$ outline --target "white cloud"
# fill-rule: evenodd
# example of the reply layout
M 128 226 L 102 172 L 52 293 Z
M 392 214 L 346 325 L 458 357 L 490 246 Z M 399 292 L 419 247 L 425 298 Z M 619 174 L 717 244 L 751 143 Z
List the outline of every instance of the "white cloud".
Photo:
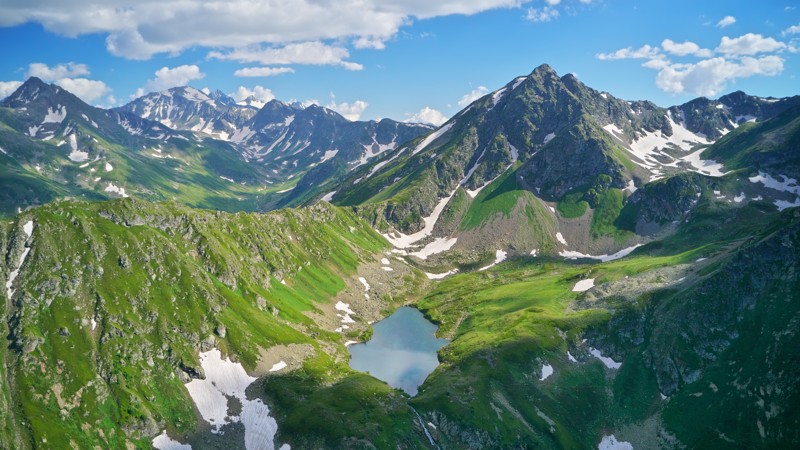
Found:
M 23 84 L 19 81 L 0 81 L 0 99 L 4 99 L 10 95 L 18 88 Z
M 658 57 L 649 60 L 642 64 L 642 66 L 647 68 L 660 70 L 671 65 L 671 61 L 668 60 L 662 57 Z
M 80 98 L 85 102 L 94 104 L 98 100 L 105 95 L 110 93 L 111 89 L 103 81 L 91 80 L 83 78 L 63 78 L 55 81 L 56 84 Z
M 133 59 L 146 59 L 157 53 L 178 53 L 187 48 L 198 47 L 225 49 L 239 48 L 263 43 L 280 45 L 295 42 L 348 40 L 362 38 L 382 43 L 395 36 L 401 27 L 415 20 L 458 14 L 469 15 L 493 9 L 518 7 L 528 0 L 355 0 L 345 1 L 283 0 L 260 1 L 248 0 L 184 0 L 180 1 L 146 0 L 72 0 L 68 1 L 3 2 L 0 6 L 0 28 L 31 22 L 39 23 L 47 30 L 60 35 L 73 36 L 97 33 L 107 33 L 106 46 L 112 54 Z
M 723 37 L 716 51 L 728 55 L 754 55 L 760 53 L 765 53 L 778 51 L 786 49 L 787 45 L 770 37 L 764 37 L 760 34 L 748 33 L 736 38 Z
M 404 121 L 408 123 L 422 123 L 431 124 L 437 126 L 441 125 L 447 121 L 448 117 L 439 111 L 435 109 L 425 106 L 417 112 Z
M 458 102 L 458 105 L 462 108 L 467 106 L 476 100 L 484 96 L 489 92 L 487 87 L 483 86 L 478 86 L 477 88 L 464 95 Z
M 381 50 L 385 48 L 385 40 L 380 38 L 367 37 L 361 36 L 354 40 L 353 43 L 354 47 L 358 49 L 370 49 Z
M 72 78 L 90 74 L 88 67 L 84 64 L 79 64 L 72 62 L 64 64 L 60 64 L 50 67 L 43 63 L 31 63 L 29 66 L 26 77 L 37 77 L 43 80 L 51 81 L 64 78 Z
M 631 47 L 620 49 L 610 53 L 599 53 L 595 56 L 601 60 L 641 59 L 647 59 L 659 57 L 660 51 L 658 47 L 653 47 L 649 45 L 644 45 L 638 49 L 634 49 Z
M 791 26 L 783 31 L 782 34 L 784 36 L 798 34 L 800 34 L 800 24 L 796 25 Z
M 71 62 L 62 64 L 58 64 L 54 66 L 49 66 L 43 63 L 30 63 L 26 75 L 28 77 L 36 76 L 46 82 L 52 82 L 80 98 L 85 102 L 94 104 L 102 97 L 110 93 L 111 89 L 107 84 L 102 81 L 88 79 L 80 76 L 86 76 L 90 75 L 90 71 L 87 65 Z
M 269 89 L 259 85 L 258 85 L 251 89 L 241 86 L 233 93 L 229 95 L 236 101 L 240 102 L 252 96 L 257 100 L 265 103 L 275 99 L 274 93 Z
M 135 96 L 139 97 L 147 93 L 163 91 L 174 87 L 187 85 L 190 81 L 197 80 L 204 78 L 205 74 L 201 72 L 197 65 L 183 65 L 171 68 L 165 66 L 155 72 L 155 78 L 147 81 L 143 87 L 138 89 Z
M 704 96 L 713 96 L 721 92 L 726 87 L 727 83 L 738 78 L 745 78 L 757 75 L 768 76 L 774 76 L 780 74 L 783 70 L 783 59 L 775 55 L 769 55 L 759 58 L 745 57 L 735 60 L 719 57 L 703 60 L 694 64 L 672 64 L 661 69 L 656 78 L 657 86 L 666 92 L 677 93 L 689 93 Z
M 363 66 L 346 60 L 350 56 L 348 51 L 345 47 L 329 45 L 319 41 L 288 44 L 281 47 L 273 47 L 255 46 L 240 48 L 225 52 L 217 51 L 210 51 L 207 57 L 223 60 L 230 60 L 245 63 L 258 63 L 266 65 L 272 65 L 277 64 L 281 65 L 296 64 L 323 65 L 340 65 L 349 70 L 361 70 Z
M 682 43 L 675 42 L 669 39 L 665 39 L 662 43 L 663 50 L 671 54 L 678 56 L 684 56 L 691 55 L 699 57 L 708 57 L 712 56 L 712 52 L 710 50 L 701 48 L 695 43 L 690 41 L 686 41 Z
M 545 0 L 546 3 L 551 6 L 555 6 L 559 4 L 562 1 L 560 0 Z
M 725 16 L 724 18 L 719 21 L 716 25 L 718 28 L 724 28 L 728 26 L 733 25 L 736 21 L 735 17 L 731 16 Z
M 548 22 L 553 19 L 558 18 L 560 14 L 558 10 L 550 6 L 545 6 L 542 8 L 528 8 L 526 15 L 526 19 L 533 22 Z
M 234 72 L 234 75 L 238 77 L 267 77 L 290 73 L 294 73 L 294 69 L 287 67 L 249 67 L 247 68 L 239 69 Z
M 718 47 L 713 52 L 690 41 L 679 43 L 665 38 L 659 48 L 645 45 L 638 49 L 629 47 L 609 53 L 600 53 L 595 56 L 602 60 L 647 59 L 641 66 L 658 71 L 655 82 L 659 88 L 670 93 L 687 93 L 704 96 L 714 96 L 726 88 L 728 84 L 738 79 L 756 76 L 776 76 L 783 72 L 785 60 L 777 54 L 787 50 L 791 52 L 797 51 L 794 47 L 769 37 L 750 33 L 735 38 L 723 37 Z M 697 57 L 698 61 L 690 63 L 676 63 L 667 58 L 667 54 L 683 57 Z
M 359 120 L 364 111 L 368 106 L 368 102 L 361 100 L 356 100 L 352 103 L 344 102 L 336 104 L 335 96 L 331 95 L 331 100 L 325 107 L 337 112 L 350 121 L 355 121 Z

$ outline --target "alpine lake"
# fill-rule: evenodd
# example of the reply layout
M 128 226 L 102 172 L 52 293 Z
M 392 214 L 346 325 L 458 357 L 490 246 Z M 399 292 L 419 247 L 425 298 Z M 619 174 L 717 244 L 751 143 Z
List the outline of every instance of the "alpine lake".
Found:
M 417 394 L 418 388 L 439 364 L 437 351 L 450 341 L 436 338 L 435 333 L 438 327 L 426 319 L 420 311 L 411 307 L 401 307 L 390 316 L 374 324 L 372 338 L 366 343 L 353 344 L 348 347 L 351 355 L 350 366 L 355 370 L 367 373 L 387 383 L 392 387 L 401 389 L 412 397 Z

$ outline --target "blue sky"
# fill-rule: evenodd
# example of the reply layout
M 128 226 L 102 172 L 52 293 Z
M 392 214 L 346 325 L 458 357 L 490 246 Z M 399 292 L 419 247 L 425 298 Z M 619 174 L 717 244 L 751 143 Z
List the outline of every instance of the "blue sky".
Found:
M 757 1 L 453 0 L 235 0 L 166 2 L 162 0 L 9 0 L 0 5 L 0 40 L 5 46 L 0 65 L 0 97 L 7 95 L 30 74 L 60 84 L 91 103 L 103 106 L 123 104 L 139 93 L 185 84 L 221 90 L 240 98 L 251 93 L 262 99 L 313 101 L 337 110 L 350 118 L 371 119 L 383 117 L 439 121 L 456 113 L 471 99 L 498 87 L 546 62 L 560 74 L 574 73 L 587 85 L 625 99 L 649 99 L 663 106 L 681 103 L 698 96 L 714 97 L 739 89 L 755 95 L 780 97 L 799 94 L 800 5 L 793 1 Z

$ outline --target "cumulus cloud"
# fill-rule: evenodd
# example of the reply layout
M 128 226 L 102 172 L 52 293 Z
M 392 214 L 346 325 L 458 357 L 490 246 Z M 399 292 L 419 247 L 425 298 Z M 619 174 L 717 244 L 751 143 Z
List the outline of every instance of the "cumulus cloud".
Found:
M 359 37 L 353 41 L 353 46 L 358 49 L 370 49 L 381 50 L 385 48 L 385 40 L 380 38 L 368 37 L 361 36 L 363 37 Z
M 406 119 L 405 122 L 410 123 L 421 123 L 430 124 L 435 126 L 439 126 L 446 122 L 448 118 L 438 110 L 425 106 L 417 112 Z
M 319 65 L 339 65 L 348 70 L 361 70 L 363 66 L 346 60 L 350 56 L 348 51 L 345 47 L 329 45 L 319 41 L 288 44 L 281 47 L 275 47 L 253 46 L 226 51 L 212 51 L 208 53 L 209 58 L 234 61 L 245 63 L 258 63 L 266 65 L 272 65 L 276 64 L 283 65 L 296 64 Z
M 334 96 L 332 94 L 331 100 L 325 107 L 337 112 L 350 121 L 355 121 L 359 120 L 364 111 L 368 106 L 368 102 L 361 100 L 356 100 L 351 103 L 346 102 L 336 103 Z
M 52 67 L 49 66 L 43 63 L 30 63 L 27 73 L 27 77 L 37 77 L 41 79 L 50 81 L 65 78 L 72 78 L 80 76 L 89 75 L 90 73 L 87 65 L 71 62 L 63 64 L 58 64 Z
M 525 16 L 527 20 L 534 22 L 548 22 L 554 19 L 559 17 L 560 13 L 557 9 L 550 6 L 545 6 L 542 8 L 529 8 Z
M 774 76 L 783 71 L 783 59 L 774 55 L 770 55 L 759 58 L 747 57 L 736 60 L 730 60 L 723 57 L 719 57 L 703 60 L 694 64 L 674 64 L 661 69 L 656 78 L 656 83 L 662 90 L 673 93 L 690 93 L 705 96 L 713 96 L 721 92 L 726 86 L 728 82 L 740 78 L 747 78 L 755 75 Z
M 111 53 L 127 58 L 146 59 L 157 53 L 177 53 L 192 47 L 233 49 L 264 43 L 281 45 L 296 42 L 328 41 L 365 38 L 362 44 L 384 42 L 397 34 L 401 27 L 415 20 L 458 14 L 468 15 L 499 8 L 518 7 L 527 0 L 448 0 L 430 1 L 408 0 L 364 0 L 344 2 L 293 0 L 254 1 L 250 0 L 185 0 L 177 2 L 165 2 L 161 0 L 78 0 L 68 1 L 44 0 L 31 2 L 5 2 L 0 7 L 0 26 L 12 26 L 33 22 L 56 34 L 72 36 L 94 33 L 107 33 L 106 46 Z
M 749 33 L 736 38 L 723 37 L 720 44 L 715 51 L 728 55 L 754 55 L 760 53 L 765 53 L 778 51 L 786 49 L 787 45 L 770 37 L 765 37 L 759 34 Z
M 693 42 L 687 41 L 680 43 L 675 42 L 669 39 L 665 39 L 662 43 L 661 47 L 668 53 L 678 56 L 684 56 L 691 55 L 699 57 L 708 57 L 712 56 L 711 50 L 701 48 L 700 46 Z
M 22 82 L 18 81 L 0 81 L 0 100 L 5 98 L 12 94 L 15 90 L 21 86 Z
M 48 83 L 54 83 L 75 95 L 87 103 L 95 104 L 102 97 L 111 93 L 111 89 L 105 82 L 97 80 L 91 80 L 84 77 L 90 75 L 90 71 L 87 65 L 73 62 L 68 62 L 52 66 L 42 63 L 30 63 L 26 75 L 28 77 L 37 77 Z
M 486 95 L 489 91 L 486 86 L 478 86 L 477 88 L 464 95 L 458 102 L 458 105 L 463 108 L 467 106 L 476 100 Z
M 163 91 L 174 87 L 187 85 L 191 81 L 204 78 L 205 76 L 197 65 L 183 65 L 171 68 L 165 66 L 155 72 L 155 78 L 148 80 L 142 88 L 137 89 L 135 96 L 139 97 L 147 93 Z
M 233 99 L 238 102 L 242 101 L 252 96 L 257 100 L 265 103 L 275 99 L 274 93 L 269 89 L 259 85 L 257 85 L 251 89 L 243 86 L 240 86 L 235 92 L 230 94 Z
M 247 68 L 239 69 L 234 72 L 234 75 L 238 77 L 267 77 L 290 73 L 294 73 L 294 69 L 287 67 L 249 67 Z
M 782 32 L 782 35 L 785 36 L 789 35 L 800 34 L 800 24 L 796 25 L 794 25 L 789 27 Z
M 660 47 L 645 45 L 638 49 L 629 47 L 609 53 L 600 53 L 595 56 L 601 60 L 646 59 L 642 66 L 657 71 L 656 85 L 664 91 L 678 94 L 687 93 L 704 96 L 713 96 L 724 90 L 729 84 L 737 79 L 755 76 L 776 76 L 783 72 L 785 59 L 777 55 L 785 50 L 795 51 L 794 47 L 773 38 L 751 33 L 734 38 L 722 37 L 719 46 L 713 51 L 702 48 L 694 42 L 687 41 L 680 43 L 664 38 Z M 667 55 L 687 58 L 692 56 L 701 60 L 693 62 L 672 62 Z
M 84 79 L 86 78 L 63 78 L 55 81 L 60 86 L 88 103 L 94 103 L 107 94 L 111 92 L 111 90 L 103 81 Z
M 718 28 L 724 28 L 728 26 L 733 25 L 736 21 L 735 17 L 731 16 L 725 16 L 724 18 L 719 21 L 716 25 Z
M 595 56 L 601 60 L 610 60 L 633 59 L 654 58 L 659 56 L 660 52 L 659 48 L 648 45 L 645 45 L 637 49 L 630 47 L 620 49 L 610 53 L 599 53 Z

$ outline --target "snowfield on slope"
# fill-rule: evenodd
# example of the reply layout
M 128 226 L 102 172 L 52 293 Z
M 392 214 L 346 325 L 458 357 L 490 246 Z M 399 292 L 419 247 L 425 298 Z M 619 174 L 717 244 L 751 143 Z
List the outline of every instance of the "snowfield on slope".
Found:
M 260 400 L 247 398 L 245 391 L 257 378 L 248 375 L 241 364 L 232 362 L 229 358 L 222 359 L 221 352 L 215 348 L 200 354 L 200 362 L 206 378 L 193 380 L 185 385 L 203 419 L 210 424 L 212 433 L 218 434 L 222 432 L 221 428 L 225 425 L 236 422 L 243 423 L 245 430 L 245 446 L 247 450 L 265 449 L 274 450 L 274 439 L 277 432 L 277 422 L 269 414 L 269 407 Z M 228 397 L 233 397 L 241 401 L 241 411 L 239 416 L 230 416 L 228 410 Z

